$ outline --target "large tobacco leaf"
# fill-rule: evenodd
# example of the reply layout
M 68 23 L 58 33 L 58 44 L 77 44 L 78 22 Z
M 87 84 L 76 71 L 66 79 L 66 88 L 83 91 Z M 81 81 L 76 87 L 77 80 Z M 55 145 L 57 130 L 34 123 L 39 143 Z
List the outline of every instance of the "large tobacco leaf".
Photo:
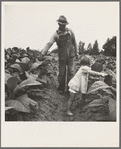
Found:
M 30 74 L 27 72 L 25 72 L 27 78 L 30 79 L 37 81 L 36 80 L 38 77 L 39 76 L 31 73 Z
M 39 78 L 37 78 L 37 81 L 42 82 L 40 83 L 48 84 L 49 80 L 48 76 L 47 75 L 43 75 Z
M 109 95 L 115 99 L 115 96 L 110 89 L 111 88 L 107 88 L 102 90 L 106 93 L 103 94 L 108 95 Z
M 12 109 L 14 108 L 12 107 L 5 107 L 5 111 Z
M 7 80 L 12 77 L 9 73 L 5 73 L 5 82 L 7 85 Z
M 27 79 L 21 82 L 15 89 L 16 90 L 29 86 L 42 86 L 42 83 L 41 83 L 30 78 L 31 79 Z
M 27 63 L 31 60 L 27 57 L 23 57 L 25 58 L 22 58 L 21 62 L 26 63 Z
M 11 107 L 20 112 L 30 113 L 30 105 L 35 106 L 38 108 L 38 103 L 37 102 L 32 100 L 33 99 L 28 98 L 27 94 L 25 94 L 21 96 L 14 100 L 7 100 L 5 103 L 6 106 Z
M 89 94 L 98 90 L 103 89 L 110 88 L 105 82 L 101 81 L 97 81 L 93 83 L 89 89 L 87 93 L 88 94 Z
M 100 105 L 104 106 L 108 106 L 107 105 L 102 99 L 97 99 L 93 100 L 91 103 L 90 102 L 88 106 L 91 107 L 98 106 L 102 106 Z
M 16 87 L 19 81 L 17 77 L 12 77 L 7 80 L 7 84 L 8 88 L 14 90 Z
M 15 63 L 17 64 L 13 64 L 9 67 L 17 69 L 20 73 L 21 72 L 23 71 L 19 64 Z M 18 63 L 19 63 L 19 62 L 18 61 Z

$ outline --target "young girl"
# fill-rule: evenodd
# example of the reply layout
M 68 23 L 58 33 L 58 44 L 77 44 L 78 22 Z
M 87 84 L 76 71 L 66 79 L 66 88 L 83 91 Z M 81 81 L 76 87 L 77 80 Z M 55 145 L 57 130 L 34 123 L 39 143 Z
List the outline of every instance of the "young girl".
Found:
M 74 100 L 77 92 L 80 91 L 81 91 L 82 95 L 82 99 L 80 100 L 85 101 L 86 92 L 87 92 L 88 83 L 88 79 L 89 73 L 95 75 L 99 75 L 104 77 L 106 75 L 105 73 L 101 73 L 94 71 L 91 70 L 90 66 L 90 62 L 89 58 L 88 58 L 85 56 L 84 55 L 81 59 L 81 63 L 80 61 L 81 66 L 80 68 L 75 75 L 70 81 L 68 85 L 69 87 L 70 97 L 68 101 L 67 112 L 68 115 L 72 116 L 74 114 L 71 111 L 71 107 L 72 103 Z

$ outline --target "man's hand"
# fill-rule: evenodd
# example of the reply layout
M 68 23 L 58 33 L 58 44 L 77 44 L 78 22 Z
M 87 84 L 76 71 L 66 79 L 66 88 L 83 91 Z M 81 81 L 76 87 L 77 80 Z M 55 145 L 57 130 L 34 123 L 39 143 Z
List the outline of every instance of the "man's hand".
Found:
M 40 54 L 43 59 L 44 55 L 43 56 L 42 51 Z

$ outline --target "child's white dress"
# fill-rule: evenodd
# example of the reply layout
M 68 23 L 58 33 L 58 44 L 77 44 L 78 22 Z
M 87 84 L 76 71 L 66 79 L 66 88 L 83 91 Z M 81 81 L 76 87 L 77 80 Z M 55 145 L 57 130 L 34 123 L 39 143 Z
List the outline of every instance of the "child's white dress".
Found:
M 89 73 L 91 70 L 92 69 L 88 66 L 81 66 L 80 68 L 75 75 L 70 81 L 68 85 L 69 87 L 69 91 L 73 92 L 74 93 L 79 92 L 77 91 L 82 91 L 80 92 L 86 94 L 88 85 L 88 79 Z

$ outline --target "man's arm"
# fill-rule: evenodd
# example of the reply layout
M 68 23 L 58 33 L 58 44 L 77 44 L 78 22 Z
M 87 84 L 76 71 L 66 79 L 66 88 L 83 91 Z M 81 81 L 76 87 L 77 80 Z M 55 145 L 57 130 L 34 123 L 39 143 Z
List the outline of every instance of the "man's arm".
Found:
M 72 39 L 75 50 L 76 57 L 77 56 L 79 55 L 79 50 L 78 50 L 76 41 L 75 36 L 72 30 L 71 29 L 72 35 Z
M 44 55 L 46 54 L 51 47 L 55 41 L 56 35 L 56 33 L 53 33 L 55 34 L 51 37 L 49 42 L 45 45 L 44 49 L 42 49 L 41 54 Z

